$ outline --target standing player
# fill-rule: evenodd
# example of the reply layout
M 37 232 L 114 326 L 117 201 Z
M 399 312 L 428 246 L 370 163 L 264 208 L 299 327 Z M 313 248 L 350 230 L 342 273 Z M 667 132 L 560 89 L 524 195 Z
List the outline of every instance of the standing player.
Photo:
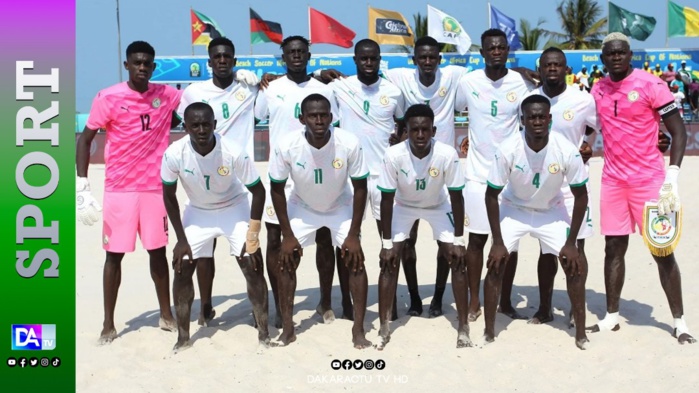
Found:
M 342 263 L 349 269 L 349 285 L 354 304 L 354 321 L 352 332 L 354 348 L 365 348 L 372 344 L 366 339 L 363 324 L 366 310 L 367 290 L 368 285 L 359 235 L 367 197 L 366 179 L 369 173 L 364 162 L 362 148 L 358 139 L 350 133 L 339 128 L 330 129 L 332 118 L 330 101 L 320 94 L 311 94 L 302 101 L 299 121 L 306 127 L 302 130 L 292 131 L 280 139 L 271 159 L 269 167 L 273 202 L 283 234 L 277 279 L 282 317 L 283 331 L 280 340 L 286 345 L 296 340 L 293 324 L 293 302 L 296 286 L 296 273 L 304 247 L 312 245 L 315 231 L 324 227 L 331 233 L 333 245 L 341 248 Z M 290 177 L 294 182 L 290 196 L 286 197 L 284 187 Z M 354 193 L 349 187 L 350 178 Z
M 383 349 L 390 339 L 389 321 L 400 268 L 399 259 L 403 245 L 415 221 L 421 219 L 427 220 L 433 231 L 433 237 L 438 243 L 441 254 L 447 258 L 452 270 L 452 284 L 459 317 L 457 347 L 471 347 L 467 314 L 467 284 L 463 230 L 464 205 L 461 193 L 464 186 L 464 180 L 458 155 L 454 148 L 433 139 L 437 128 L 433 126 L 434 113 L 430 107 L 424 104 L 410 106 L 405 114 L 408 140 L 392 146 L 387 150 L 379 183 L 382 194 L 381 205 L 381 219 L 383 242 L 380 258 L 381 271 L 379 279 L 379 296 L 380 342 L 378 349 Z
M 628 247 L 629 236 L 637 227 L 642 231 L 642 214 L 645 202 L 658 199 L 658 211 L 660 215 L 679 210 L 680 204 L 677 179 L 686 146 L 687 134 L 673 97 L 664 82 L 640 70 L 630 68 L 632 54 L 628 37 L 620 33 L 610 33 L 603 41 L 601 59 L 609 71 L 609 78 L 600 81 L 591 92 L 596 102 L 604 138 L 605 159 L 602 176 L 601 195 L 601 230 L 605 238 L 605 281 L 607 304 L 607 313 L 605 318 L 589 329 L 593 331 L 619 329 L 618 318 L 619 302 L 625 274 L 625 254 Z M 680 344 L 697 342 L 690 334 L 684 319 L 680 273 L 674 253 L 664 257 L 652 256 L 657 264 L 661 283 L 667 297 L 674 322 L 674 335 Z M 663 155 L 655 148 L 655 137 L 661 117 L 672 138 L 670 154 L 670 165 L 665 171 Z
M 466 159 L 464 201 L 467 208 L 465 222 L 466 230 L 469 234 L 466 258 L 468 268 L 470 301 L 469 308 L 469 321 L 474 321 L 481 315 L 479 296 L 480 282 L 483 265 L 483 251 L 491 230 L 486 212 L 485 199 L 487 177 L 496 148 L 501 142 L 519 131 L 519 104 L 525 95 L 533 88 L 519 72 L 514 72 L 506 68 L 509 47 L 505 33 L 497 29 L 488 29 L 481 36 L 482 54 L 486 68 L 466 74 L 460 81 L 456 106 L 457 110 L 468 106 L 469 122 L 469 135 L 462 143 L 461 150 L 465 151 L 468 142 L 468 154 Z M 517 262 L 510 264 L 505 276 L 500 311 L 514 319 L 525 319 L 511 306 L 510 299 L 513 280 Z
M 168 145 L 170 128 L 179 123 L 174 113 L 180 99 L 181 92 L 167 85 L 148 83 L 155 67 L 154 59 L 155 51 L 151 45 L 143 41 L 135 41 L 127 47 L 124 65 L 129 74 L 129 80 L 100 91 L 95 98 L 84 130 L 77 143 L 76 151 L 77 181 L 77 217 L 88 226 L 94 224 L 98 218 L 99 205 L 91 194 L 87 175 L 91 143 L 99 129 L 105 129 L 107 138 L 105 150 L 105 182 L 102 244 L 106 254 L 103 276 L 104 306 L 104 320 L 100 340 L 101 344 L 111 343 L 118 335 L 114 323 L 114 312 L 121 279 L 121 262 L 125 253 L 134 251 L 137 233 L 143 246 L 149 252 L 151 276 L 155 284 L 160 310 L 159 326 L 165 330 L 173 330 L 177 327 L 170 308 L 169 275 L 165 246 L 168 242 L 168 230 L 167 217 L 162 197 L 162 185 L 159 178 L 159 166 L 164 152 Z
M 379 76 L 381 55 L 379 46 L 374 40 L 364 39 L 356 43 L 354 61 L 356 65 L 357 75 L 344 78 L 337 78 L 327 86 L 332 88 L 337 99 L 342 128 L 352 130 L 359 139 L 364 151 L 364 158 L 370 172 L 368 180 L 368 197 L 372 214 L 376 222 L 381 237 L 380 208 L 381 193 L 377 187 L 378 179 L 382 165 L 382 161 L 389 144 L 389 139 L 395 128 L 395 119 L 402 119 L 404 110 L 404 100 L 400 90 L 389 81 Z M 343 296 L 343 300 L 350 300 L 346 293 L 348 289 L 343 277 L 345 273 L 339 263 L 338 268 Z M 343 304 L 343 317 L 351 319 L 352 304 Z
M 259 93 L 255 105 L 255 117 L 260 120 L 269 118 L 269 141 L 270 153 L 274 152 L 281 137 L 294 130 L 302 128 L 299 122 L 302 99 L 313 93 L 318 93 L 326 97 L 331 103 L 331 110 L 334 115 L 338 113 L 332 89 L 307 74 L 307 65 L 311 56 L 308 39 L 300 36 L 291 36 L 284 39 L 281 45 L 282 56 L 287 68 L 287 74 L 269 83 L 268 87 Z M 329 231 L 324 228 L 317 233 L 316 265 L 319 273 L 321 298 L 317 310 L 327 324 L 335 319 L 331 306 L 331 295 L 334 272 L 335 255 Z M 281 318 L 277 285 L 279 255 L 281 244 L 281 228 L 270 197 L 266 201 L 264 219 L 267 230 L 267 268 L 275 300 L 276 314 L 275 326 L 281 328 Z M 291 181 L 288 186 L 290 191 Z
M 237 260 L 246 279 L 248 295 L 253 306 L 253 313 L 258 330 L 258 339 L 264 346 L 269 343 L 267 285 L 263 274 L 264 268 L 257 234 L 264 204 L 265 192 L 253 162 L 241 146 L 233 143 L 214 131 L 217 124 L 212 107 L 206 103 L 196 102 L 187 107 L 183 114 L 185 128 L 189 136 L 174 142 L 164 153 L 161 169 L 164 202 L 178 240 L 173 253 L 173 267 L 175 271 L 173 291 L 178 327 L 178 338 L 174 350 L 191 346 L 189 332 L 191 307 L 194 296 L 192 276 L 199 263 L 207 262 L 213 265 L 214 238 L 225 236 L 230 244 L 230 252 Z M 178 178 L 181 182 L 189 199 L 181 218 L 176 194 Z M 252 207 L 248 206 L 247 189 L 252 195 Z
M 208 103 L 213 109 L 216 119 L 216 133 L 224 137 L 224 139 L 241 147 L 247 154 L 254 161 L 254 104 L 258 90 L 256 76 L 250 71 L 242 70 L 232 71 L 236 64 L 234 44 L 226 37 L 216 37 L 208 44 L 209 64 L 214 76 L 209 80 L 190 84 L 184 91 L 177 112 L 179 118 L 183 119 L 185 110 L 191 103 L 198 102 Z M 214 257 L 200 260 L 196 269 L 202 305 L 199 320 L 199 325 L 205 325 L 215 316 L 215 312 L 212 308 L 212 288 L 215 271 Z
M 521 106 L 524 132 L 510 137 L 499 145 L 488 178 L 488 186 L 485 198 L 488 218 L 493 236 L 493 242 L 487 263 L 488 269 L 484 285 L 485 315 L 485 342 L 493 342 L 495 337 L 494 326 L 497 303 L 509 253 L 513 250 L 519 239 L 528 234 L 538 239 L 543 253 L 558 255 L 566 275 L 568 291 L 576 324 L 576 345 L 581 349 L 585 349 L 588 342 L 585 331 L 585 283 L 587 276 L 587 261 L 580 257 L 576 245 L 577 234 L 583 222 L 588 199 L 586 185 L 588 178 L 577 146 L 571 143 L 560 133 L 549 131 L 551 120 L 549 99 L 540 95 L 533 95 L 524 99 Z M 564 182 L 568 184 L 575 199 L 572 218 L 568 215 L 561 187 Z M 498 203 L 498 197 L 503 189 L 502 204 Z

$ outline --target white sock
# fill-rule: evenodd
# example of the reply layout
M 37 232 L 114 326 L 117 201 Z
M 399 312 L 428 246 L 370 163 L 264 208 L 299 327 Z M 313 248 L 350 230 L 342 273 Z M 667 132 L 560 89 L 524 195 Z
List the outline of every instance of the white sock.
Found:
M 690 334 L 687 326 L 683 316 L 680 318 L 675 318 L 674 321 L 675 328 L 676 332 L 676 336 L 678 337 L 682 334 Z
M 608 313 L 608 311 L 603 320 L 599 321 L 597 325 L 600 329 L 601 330 L 612 330 L 618 323 L 618 318 L 619 314 L 618 312 L 612 313 Z

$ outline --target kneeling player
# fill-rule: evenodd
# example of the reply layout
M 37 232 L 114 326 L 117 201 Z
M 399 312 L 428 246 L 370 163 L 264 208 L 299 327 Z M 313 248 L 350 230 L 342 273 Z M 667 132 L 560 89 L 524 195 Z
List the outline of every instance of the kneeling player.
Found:
M 540 95 L 533 95 L 526 98 L 521 104 L 524 132 L 509 138 L 499 147 L 488 177 L 488 186 L 485 198 L 488 217 L 493 236 L 493 242 L 487 263 L 488 271 L 485 282 L 485 342 L 494 342 L 494 331 L 495 315 L 501 288 L 503 275 L 509 254 L 524 235 L 529 234 L 539 240 L 542 253 L 558 255 L 562 267 L 566 274 L 567 286 L 576 324 L 576 345 L 581 349 L 585 349 L 588 342 L 585 332 L 585 283 L 587 275 L 587 261 L 580 257 L 576 245 L 576 239 L 584 217 L 588 201 L 586 186 L 588 179 L 578 148 L 558 133 L 548 131 L 551 120 L 549 99 Z M 572 219 L 568 216 L 561 188 L 564 181 L 568 182 L 574 198 Z M 498 196 L 503 189 L 502 206 L 498 202 Z
M 293 324 L 293 302 L 296 285 L 296 274 L 303 248 L 314 244 L 316 231 L 324 227 L 330 230 L 333 246 L 341 248 L 341 260 L 349 270 L 349 286 L 353 302 L 354 324 L 352 329 L 353 343 L 356 348 L 365 348 L 372 344 L 366 339 L 363 325 L 366 306 L 368 285 L 359 235 L 367 197 L 367 179 L 369 172 L 365 164 L 359 140 L 352 134 L 339 128 L 330 128 L 332 117 L 329 100 L 320 94 L 311 94 L 302 101 L 299 121 L 306 127 L 291 131 L 279 141 L 270 160 L 269 167 L 272 201 L 281 227 L 282 237 L 279 266 L 281 271 L 277 272 L 278 287 L 283 330 L 280 340 L 285 345 L 296 340 Z M 292 190 L 287 204 L 284 188 L 289 177 L 293 182 Z M 348 180 L 351 179 L 354 194 L 350 188 Z
M 229 240 L 231 255 L 235 256 L 247 281 L 247 291 L 252 305 L 260 343 L 269 344 L 267 285 L 263 275 L 263 262 L 258 240 L 265 197 L 265 191 L 252 159 L 238 147 L 222 140 L 219 134 L 214 133 L 216 122 L 213 109 L 206 103 L 193 103 L 184 110 L 184 125 L 189 136 L 173 143 L 164 153 L 161 173 L 165 206 L 178 240 L 173 253 L 173 266 L 175 273 L 173 292 L 178 328 L 178 339 L 174 350 L 190 346 L 189 333 L 191 307 L 194 297 L 192 276 L 199 261 L 213 262 L 214 239 L 222 235 Z M 176 193 L 178 178 L 181 182 L 189 199 L 181 219 Z M 243 185 L 252 193 L 252 206 L 248 205 L 247 192 Z
M 438 241 L 439 252 L 447 258 L 452 270 L 452 283 L 459 319 L 457 347 L 471 346 L 467 316 L 467 285 L 463 231 L 464 210 L 462 193 L 464 179 L 456 149 L 435 140 L 434 113 L 428 105 L 418 104 L 410 107 L 406 112 L 404 118 L 407 128 L 408 140 L 390 147 L 387 151 L 378 185 L 382 193 L 380 210 L 383 239 L 383 247 L 380 254 L 379 301 L 380 334 L 381 342 L 378 348 L 382 350 L 390 338 L 389 320 L 391 316 L 400 265 L 399 260 L 403 245 L 415 221 L 421 219 L 428 221 L 433 230 L 434 239 Z

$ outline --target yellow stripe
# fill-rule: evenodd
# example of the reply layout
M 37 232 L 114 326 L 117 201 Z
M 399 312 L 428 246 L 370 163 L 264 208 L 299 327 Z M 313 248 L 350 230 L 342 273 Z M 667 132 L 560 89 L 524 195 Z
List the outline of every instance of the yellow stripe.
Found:
M 685 29 L 685 36 L 699 36 L 699 11 L 688 7 L 684 7 L 684 14 L 686 22 Z

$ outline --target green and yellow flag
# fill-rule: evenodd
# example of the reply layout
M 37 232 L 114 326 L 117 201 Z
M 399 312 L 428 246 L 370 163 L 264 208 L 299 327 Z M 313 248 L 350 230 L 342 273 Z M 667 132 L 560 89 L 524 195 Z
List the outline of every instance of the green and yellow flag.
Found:
M 688 7 L 684 7 L 668 0 L 668 37 L 692 37 L 699 36 L 699 11 Z

